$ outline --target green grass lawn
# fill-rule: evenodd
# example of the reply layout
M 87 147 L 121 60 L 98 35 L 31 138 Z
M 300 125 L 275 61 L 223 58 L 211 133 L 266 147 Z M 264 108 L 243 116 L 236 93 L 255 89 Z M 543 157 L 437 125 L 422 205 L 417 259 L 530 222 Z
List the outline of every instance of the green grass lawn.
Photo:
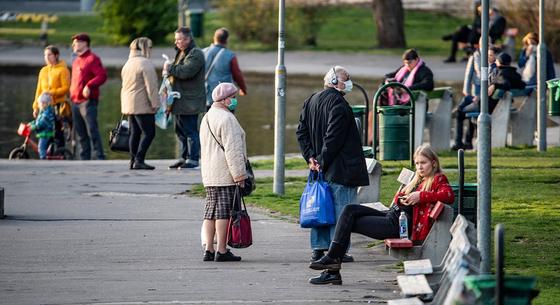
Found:
M 505 224 L 506 274 L 536 275 L 538 279 L 538 287 L 541 291 L 540 296 L 532 303 L 538 305 L 553 304 L 560 299 L 560 257 L 558 235 L 560 231 L 560 198 L 560 148 L 556 147 L 541 154 L 534 149 L 501 149 L 493 150 L 492 169 L 492 222 L 494 227 L 498 222 Z M 288 177 L 286 181 L 285 195 L 279 196 L 272 193 L 272 178 L 257 179 L 257 191 L 246 199 L 247 203 L 271 211 L 275 214 L 287 215 L 295 220 L 298 216 L 299 200 L 307 179 Z M 409 162 L 383 161 L 383 172 L 381 187 L 381 201 L 388 204 L 398 187 L 397 176 L 400 169 L 407 166 Z M 455 152 L 441 153 L 441 162 L 451 183 L 457 182 L 457 158 Z M 476 153 L 470 152 L 465 154 L 466 182 L 476 182 Z M 296 169 L 304 169 L 305 165 L 302 159 L 291 159 L 286 162 L 287 168 Z M 259 161 L 254 164 L 254 169 L 272 169 L 272 161 Z M 203 186 L 197 186 L 192 192 L 203 197 Z
M 287 50 L 312 50 L 352 52 L 359 51 L 369 52 L 377 54 L 401 54 L 403 50 L 387 49 L 376 49 L 376 27 L 373 17 L 373 12 L 369 7 L 355 6 L 339 6 L 335 7 L 320 7 L 325 20 L 317 38 L 318 46 L 312 47 L 287 43 Z M 468 23 L 468 20 L 452 17 L 439 13 L 407 11 L 405 18 L 405 31 L 408 47 L 415 47 L 423 54 L 429 54 L 445 56 L 449 51 L 449 42 L 445 42 L 440 39 L 442 35 L 447 34 L 460 24 Z M 101 32 L 102 20 L 98 15 L 60 15 L 57 22 L 49 25 L 49 42 L 59 45 L 70 44 L 70 37 L 77 32 L 87 32 L 91 34 L 93 45 L 112 45 L 111 38 Z M 29 44 L 39 44 L 40 23 L 20 22 L 0 22 L 0 39 Z M 199 46 L 209 45 L 215 29 L 225 25 L 219 14 L 215 10 L 204 14 L 204 37 L 197 42 Z M 230 41 L 230 46 L 236 50 L 270 51 L 276 49 L 276 42 L 272 45 L 264 45 L 258 41 L 240 42 L 234 36 Z M 170 34 L 166 39 L 172 44 L 172 33 L 174 29 L 169 29 Z M 286 32 L 287 37 L 297 35 L 299 33 Z M 234 34 L 236 29 L 231 29 Z

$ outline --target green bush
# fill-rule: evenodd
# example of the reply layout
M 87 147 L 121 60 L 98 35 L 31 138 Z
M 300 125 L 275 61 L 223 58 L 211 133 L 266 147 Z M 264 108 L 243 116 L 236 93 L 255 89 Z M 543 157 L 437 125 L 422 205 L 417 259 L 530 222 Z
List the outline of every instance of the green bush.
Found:
M 130 0 L 97 0 L 96 8 L 103 20 L 103 25 L 102 30 L 111 36 L 116 43 L 121 44 L 127 44 L 135 38 L 142 36 L 149 37 L 155 44 L 164 42 L 166 35 L 174 31 L 177 18 L 177 0 L 146 0 L 142 1 Z

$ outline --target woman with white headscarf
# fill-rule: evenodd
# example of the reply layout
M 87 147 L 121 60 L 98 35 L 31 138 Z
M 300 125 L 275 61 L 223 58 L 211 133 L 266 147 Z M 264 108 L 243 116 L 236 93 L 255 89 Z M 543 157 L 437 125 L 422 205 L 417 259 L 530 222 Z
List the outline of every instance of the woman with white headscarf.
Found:
M 123 67 L 121 73 L 122 80 L 121 99 L 121 113 L 129 116 L 130 130 L 130 137 L 129 141 L 130 149 L 130 169 L 139 170 L 152 170 L 155 168 L 145 163 L 145 157 L 148 149 L 155 136 L 155 113 L 160 105 L 158 91 L 158 80 L 155 67 L 149 60 L 152 45 L 152 41 L 144 36 L 133 40 L 130 45 L 130 53 L 129 58 Z

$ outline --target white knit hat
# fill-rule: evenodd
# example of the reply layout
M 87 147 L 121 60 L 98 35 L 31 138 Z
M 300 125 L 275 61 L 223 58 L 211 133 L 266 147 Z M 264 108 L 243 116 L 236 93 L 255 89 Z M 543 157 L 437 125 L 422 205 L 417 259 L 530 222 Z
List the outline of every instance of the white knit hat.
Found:
M 238 89 L 234 84 L 230 83 L 221 83 L 213 90 L 212 94 L 212 98 L 214 102 L 220 101 L 225 99 L 238 93 Z

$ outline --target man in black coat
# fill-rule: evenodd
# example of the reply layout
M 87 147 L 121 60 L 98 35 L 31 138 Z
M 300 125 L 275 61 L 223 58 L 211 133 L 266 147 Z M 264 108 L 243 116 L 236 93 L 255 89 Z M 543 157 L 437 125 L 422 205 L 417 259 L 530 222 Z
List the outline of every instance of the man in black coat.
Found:
M 345 205 L 356 202 L 358 187 L 368 185 L 369 181 L 359 133 L 351 107 L 343 96 L 352 89 L 352 82 L 348 73 L 345 68 L 336 65 L 324 76 L 324 90 L 313 94 L 305 101 L 300 115 L 298 128 L 296 132 L 302 154 L 312 171 L 322 171 L 331 188 L 334 200 L 335 214 L 337 219 Z M 312 261 L 319 259 L 328 248 L 334 234 L 335 225 L 316 228 L 312 228 L 310 241 L 313 252 Z M 353 260 L 348 254 L 345 258 L 347 262 Z

